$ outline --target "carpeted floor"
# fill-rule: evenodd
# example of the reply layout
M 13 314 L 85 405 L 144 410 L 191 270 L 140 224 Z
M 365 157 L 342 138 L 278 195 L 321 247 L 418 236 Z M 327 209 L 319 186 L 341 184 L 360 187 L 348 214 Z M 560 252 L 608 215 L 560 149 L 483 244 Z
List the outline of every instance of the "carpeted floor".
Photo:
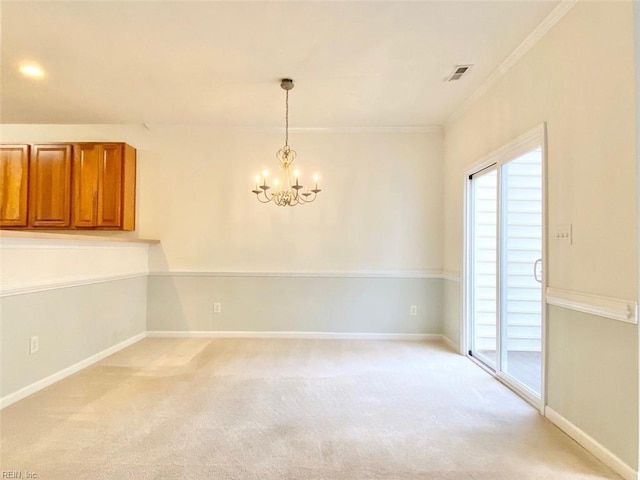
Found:
M 616 475 L 542 417 L 534 409 L 471 362 L 438 343 L 345 340 L 192 339 L 146 339 L 89 368 L 1 411 L 1 469 L 35 472 L 39 479 L 170 479 L 253 480 L 292 479 L 310 480 L 411 479 L 537 480 L 546 479 L 617 479 Z

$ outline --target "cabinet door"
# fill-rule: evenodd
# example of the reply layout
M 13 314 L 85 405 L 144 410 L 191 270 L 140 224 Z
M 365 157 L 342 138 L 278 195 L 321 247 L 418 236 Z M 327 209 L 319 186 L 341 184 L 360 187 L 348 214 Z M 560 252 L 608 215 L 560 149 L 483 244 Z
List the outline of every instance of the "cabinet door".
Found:
M 37 227 L 50 227 L 57 228 L 70 226 L 71 208 L 71 161 L 72 149 L 71 145 L 58 144 L 44 145 L 33 145 L 31 156 L 30 169 L 29 208 L 30 226 Z
M 101 158 L 101 146 L 94 144 L 81 144 L 74 146 L 73 169 L 73 223 L 75 227 L 95 227 L 97 223 L 98 191 L 98 180 Z
M 123 157 L 122 144 L 103 144 L 101 147 L 101 161 L 98 173 L 98 188 L 97 227 L 106 227 L 119 228 L 122 224 L 122 197 Z
M 27 211 L 28 184 L 29 164 L 29 145 L 0 145 L 0 226 L 22 227 L 26 227 L 28 222 Z

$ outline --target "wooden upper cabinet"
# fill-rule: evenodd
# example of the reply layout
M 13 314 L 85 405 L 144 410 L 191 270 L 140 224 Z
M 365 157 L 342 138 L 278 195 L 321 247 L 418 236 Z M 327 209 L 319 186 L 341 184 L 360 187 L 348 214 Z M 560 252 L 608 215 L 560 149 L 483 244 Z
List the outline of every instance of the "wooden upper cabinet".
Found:
M 91 228 L 135 230 L 135 190 L 136 150 L 125 143 L 83 143 L 74 145 L 74 172 L 73 176 L 74 192 L 74 227 L 79 228 Z
M 0 227 L 26 227 L 28 223 L 28 189 L 29 167 L 29 145 L 0 145 Z
M 136 149 L 122 142 L 70 142 L 66 143 L 23 145 L 0 144 L 0 228 L 105 229 L 133 231 L 135 226 L 136 164 Z
M 100 149 L 98 145 L 90 144 L 74 145 L 73 178 L 73 214 L 74 226 L 79 227 L 96 227 L 98 191 L 98 179 L 100 164 Z
M 72 146 L 68 144 L 37 144 L 32 147 L 30 158 L 29 217 L 29 226 L 38 227 L 65 228 L 71 226 L 71 172 Z
M 120 227 L 122 222 L 123 170 L 123 164 L 124 154 L 122 145 L 110 144 L 102 145 L 102 161 L 99 173 L 98 210 L 98 214 L 97 225 L 101 227 Z

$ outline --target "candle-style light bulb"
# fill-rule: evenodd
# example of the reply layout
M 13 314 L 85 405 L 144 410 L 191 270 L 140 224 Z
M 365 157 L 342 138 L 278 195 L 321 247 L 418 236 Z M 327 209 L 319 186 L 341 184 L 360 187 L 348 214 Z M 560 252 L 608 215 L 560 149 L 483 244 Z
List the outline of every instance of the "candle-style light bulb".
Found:
M 276 188 L 279 184 L 279 180 L 277 177 L 274 181 L 274 185 Z
M 263 172 L 263 177 L 266 179 L 268 176 L 269 172 L 265 169 Z
M 295 169 L 297 170 L 294 170 L 294 177 L 297 178 L 299 177 L 299 170 Z
M 260 175 L 256 175 L 255 178 L 256 183 L 259 183 L 260 179 Z

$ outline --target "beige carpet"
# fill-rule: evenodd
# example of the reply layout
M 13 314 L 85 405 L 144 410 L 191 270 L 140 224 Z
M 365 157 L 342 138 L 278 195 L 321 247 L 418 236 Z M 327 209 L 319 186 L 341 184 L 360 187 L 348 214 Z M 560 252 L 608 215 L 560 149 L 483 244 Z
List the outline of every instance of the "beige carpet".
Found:
M 613 479 L 617 476 L 538 414 L 531 407 L 468 360 L 452 353 L 440 343 L 320 340 L 208 339 L 147 339 L 55 385 L 1 411 L 1 470 L 32 471 L 41 479 L 255 479 L 265 480 L 278 479 L 487 479 Z

